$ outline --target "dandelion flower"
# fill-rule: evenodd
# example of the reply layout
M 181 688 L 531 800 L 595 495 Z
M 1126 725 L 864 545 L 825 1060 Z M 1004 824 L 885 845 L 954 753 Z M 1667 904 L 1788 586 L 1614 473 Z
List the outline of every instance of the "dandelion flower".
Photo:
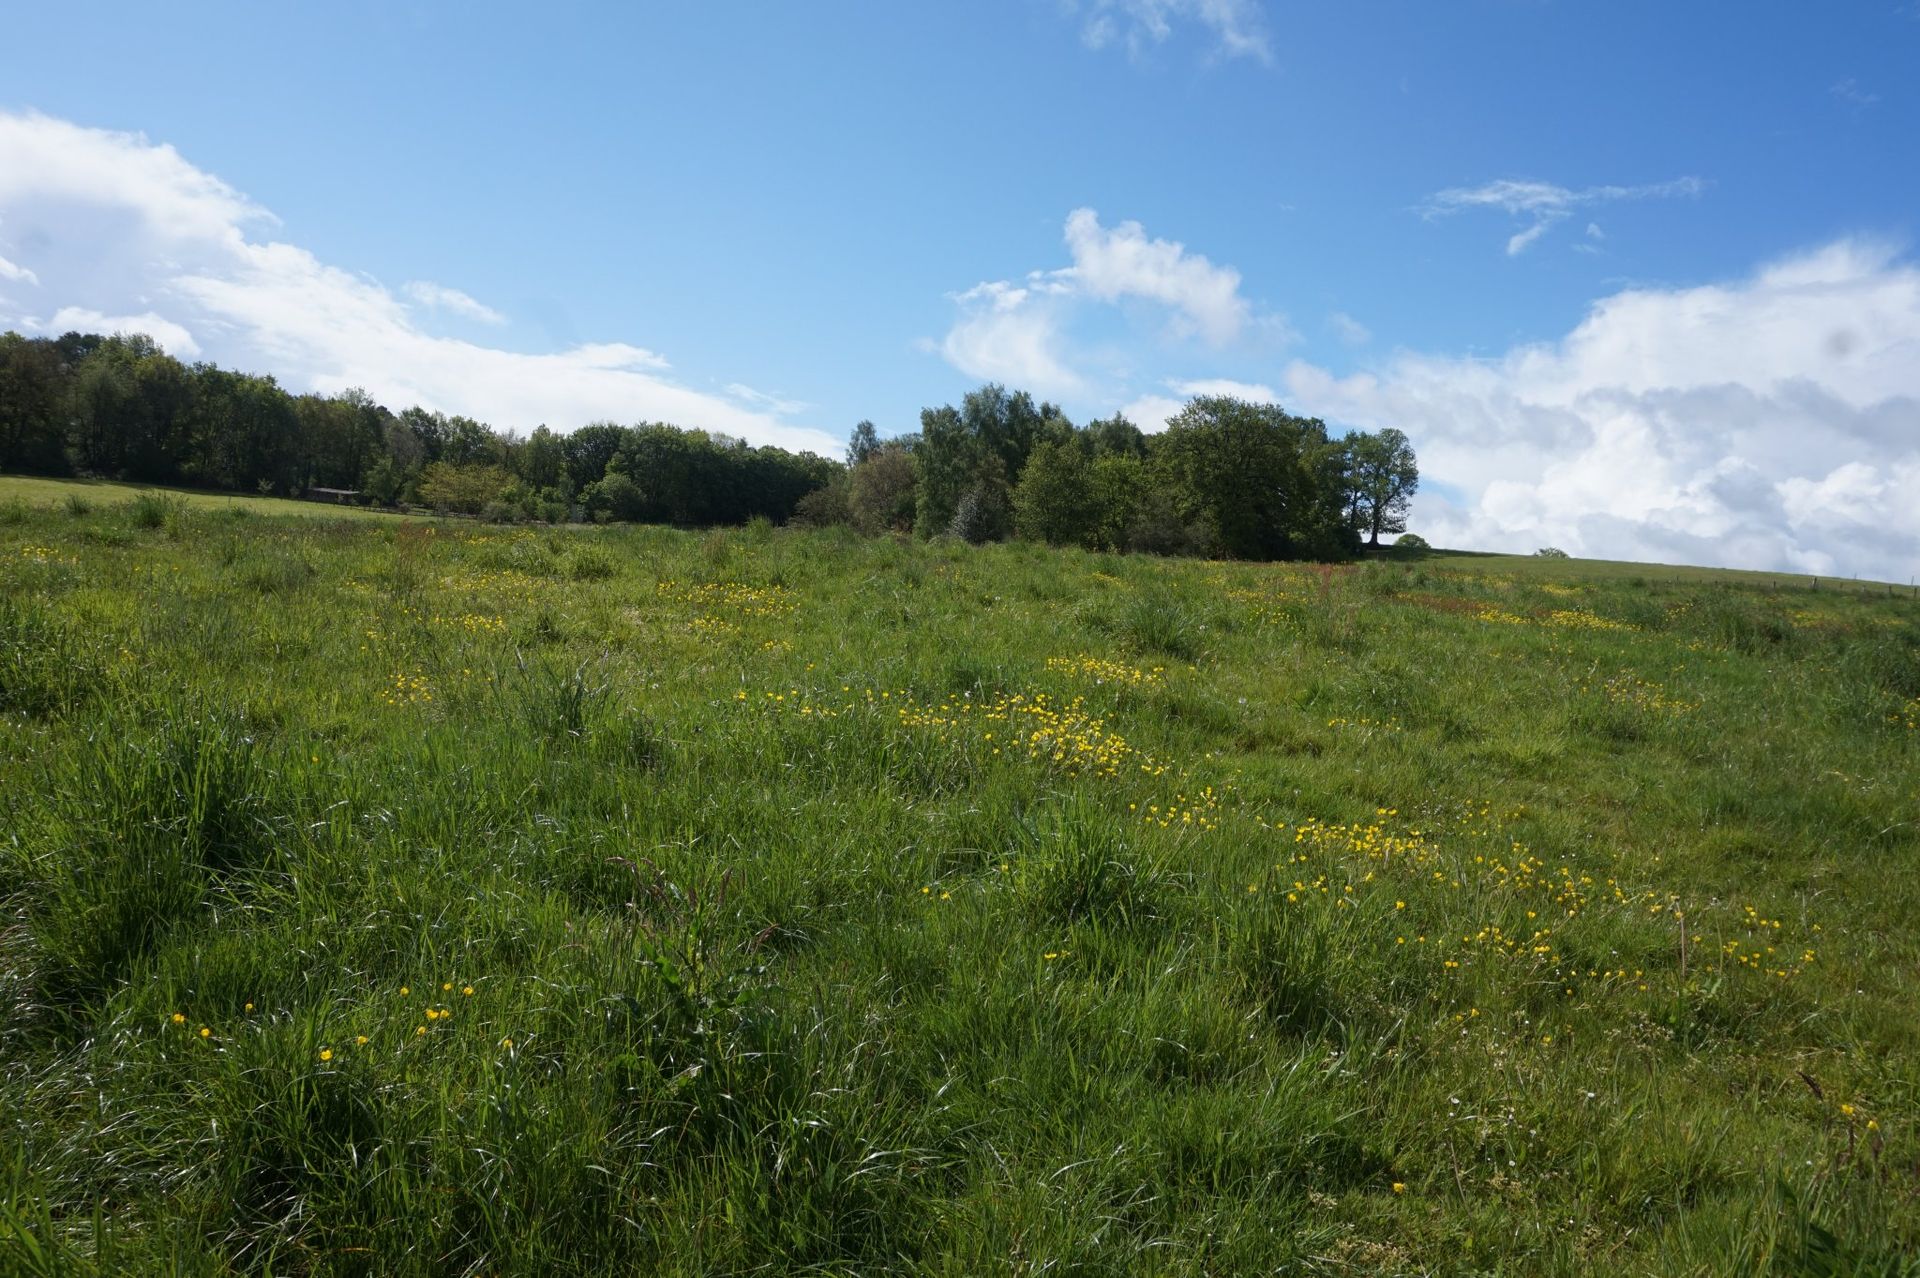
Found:
M 472 996 L 474 991 L 472 986 L 468 985 L 463 987 L 461 992 L 463 996 Z
M 1838 1107 L 1843 1116 L 1851 1117 L 1855 1112 L 1855 1106 L 1849 1103 L 1843 1103 Z
M 211 1034 L 211 1028 L 203 1026 L 198 1031 L 199 1037 L 206 1039 L 210 1038 Z
M 254 1004 L 251 1002 L 247 1002 L 244 1008 L 245 1012 L 250 1013 L 254 1011 Z
M 1407 1187 L 1405 1183 L 1401 1182 L 1393 1182 L 1391 1188 L 1393 1193 L 1397 1195 L 1404 1194 Z
M 424 1024 L 416 1027 L 416 1036 L 424 1036 L 427 1032 L 427 1028 Z
M 510 1037 L 506 1037 L 501 1040 L 501 1046 L 506 1049 L 511 1050 L 514 1045 L 513 1041 Z
M 448 992 L 453 988 L 451 982 L 444 982 L 442 988 L 443 992 Z
M 410 989 L 407 985 L 402 985 L 399 990 L 400 995 L 404 997 L 410 994 Z
M 323 1062 L 329 1062 L 333 1056 L 333 1051 L 329 1048 L 320 1050 L 319 1059 Z
M 369 1041 L 368 1036 L 364 1035 L 358 1035 L 355 1040 L 357 1046 L 365 1046 Z
M 170 1019 L 173 1024 L 184 1024 L 187 1018 L 181 1013 L 176 1012 L 171 1015 Z

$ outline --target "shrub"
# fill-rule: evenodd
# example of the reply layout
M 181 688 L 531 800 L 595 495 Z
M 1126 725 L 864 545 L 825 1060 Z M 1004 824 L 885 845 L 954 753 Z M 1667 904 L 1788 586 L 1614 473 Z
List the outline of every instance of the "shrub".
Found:
M 488 465 L 457 466 L 437 461 L 427 467 L 419 480 L 418 491 L 421 500 L 436 509 L 470 514 L 483 513 L 490 503 L 501 501 L 513 481 L 512 475 L 501 467 Z
M 1557 559 L 1565 559 L 1570 557 L 1565 551 L 1558 548 L 1549 546 L 1537 549 L 1534 553 L 1534 557 Z
M 911 452 L 896 443 L 889 443 L 871 454 L 849 472 L 847 498 L 850 518 L 855 527 L 869 533 L 912 530 L 916 515 L 916 492 L 914 467 Z
M 586 506 L 598 522 L 620 521 L 631 522 L 641 518 L 644 508 L 644 495 L 631 478 L 623 473 L 613 470 L 585 490 Z
M 961 496 L 947 532 L 974 545 L 1004 538 L 1010 529 L 1011 515 L 1005 493 L 999 485 L 982 483 L 975 485 Z
M 848 483 L 844 475 L 836 475 L 832 480 L 802 497 L 796 505 L 792 521 L 800 526 L 821 527 L 851 524 L 853 518 L 848 499 Z

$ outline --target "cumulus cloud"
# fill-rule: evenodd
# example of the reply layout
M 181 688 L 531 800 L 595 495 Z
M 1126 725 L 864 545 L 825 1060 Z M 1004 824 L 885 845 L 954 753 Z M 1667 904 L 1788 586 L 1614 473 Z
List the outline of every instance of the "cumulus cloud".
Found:
M 1066 330 L 1086 304 L 1142 304 L 1169 317 L 1167 336 L 1176 341 L 1197 339 L 1216 348 L 1231 345 L 1254 328 L 1285 340 L 1290 334 L 1280 317 L 1258 315 L 1240 291 L 1241 277 L 1232 267 L 1219 266 L 1176 241 L 1150 238 L 1140 222 L 1127 221 L 1105 228 L 1094 210 L 1082 207 L 1069 214 L 1063 230 L 1072 265 L 1030 272 L 1023 282 L 989 281 L 952 296 L 961 313 L 949 333 L 935 347 L 952 365 L 973 376 L 1004 381 L 1056 396 L 1085 393 L 1088 383 L 1069 352 Z
M 182 355 L 203 352 L 233 367 L 273 373 L 294 389 L 330 392 L 357 385 L 396 408 L 415 403 L 524 430 L 542 422 L 562 430 L 594 419 L 659 420 L 724 432 L 759 443 L 837 454 L 840 441 L 762 408 L 689 388 L 663 376 L 668 363 L 654 351 L 623 342 L 596 343 L 534 355 L 442 336 L 422 326 L 403 297 L 432 309 L 491 311 L 456 291 L 426 284 L 397 294 L 375 281 L 321 261 L 302 247 L 271 239 L 275 218 L 220 179 L 195 167 L 170 146 L 39 115 L 0 112 L 0 219 L 22 276 L 0 303 L 0 328 L 58 332 L 62 315 L 97 317 L 103 327 L 139 327 Z
M 1110 302 L 1133 296 L 1165 305 L 1207 340 L 1219 346 L 1236 338 L 1249 317 L 1249 305 L 1239 294 L 1240 275 L 1231 268 L 1214 266 L 1206 257 L 1188 252 L 1180 242 L 1149 238 L 1139 221 L 1125 221 L 1110 229 L 1101 227 L 1096 211 L 1083 207 L 1069 214 L 1064 234 L 1075 265 L 1053 274 L 1057 279 L 1070 282 L 1091 297 Z
M 485 323 L 497 325 L 507 323 L 507 316 L 484 304 L 462 291 L 427 281 L 410 281 L 401 287 L 405 295 L 421 305 Z
M 1695 198 L 1705 190 L 1705 183 L 1697 177 L 1686 176 L 1666 182 L 1634 186 L 1606 185 L 1575 189 L 1539 181 L 1504 178 L 1475 187 L 1448 188 L 1431 196 L 1420 210 L 1428 219 L 1475 210 L 1494 209 L 1527 220 L 1529 224 L 1509 237 L 1505 250 L 1510 257 L 1519 255 L 1580 208 L 1601 203 L 1669 198 Z M 1589 235 L 1597 231 L 1597 226 L 1589 222 Z
M 1066 9 L 1082 14 L 1082 41 L 1090 48 L 1101 49 L 1120 44 L 1134 57 L 1170 39 L 1178 22 L 1198 23 L 1212 35 L 1219 54 L 1229 57 L 1246 57 L 1268 64 L 1273 59 L 1262 10 L 1256 0 L 1088 0 L 1084 3 L 1066 0 Z
M 1690 288 L 1626 290 L 1600 301 L 1568 336 L 1486 361 L 1403 354 L 1371 372 L 1342 378 L 1298 361 L 1283 379 L 1290 407 L 1359 429 L 1399 426 L 1414 439 L 1431 490 L 1415 503 L 1415 526 L 1435 543 L 1516 552 L 1554 544 L 1576 554 L 1907 580 L 1920 566 L 1920 269 L 1884 244 L 1849 239 L 1770 264 L 1744 280 Z
M 937 348 L 952 366 L 974 377 L 1005 382 L 1048 395 L 1070 396 L 1085 392 L 1086 381 L 1068 365 L 1063 354 L 1062 309 L 1056 294 L 1022 288 L 1003 281 L 983 283 L 952 297 L 962 313 Z

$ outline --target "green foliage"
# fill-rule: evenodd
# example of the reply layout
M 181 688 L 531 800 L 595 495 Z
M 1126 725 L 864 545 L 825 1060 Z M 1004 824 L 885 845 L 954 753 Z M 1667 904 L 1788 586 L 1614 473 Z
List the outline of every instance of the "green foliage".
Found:
M 1012 496 L 1014 530 L 1025 538 L 1057 546 L 1076 545 L 1097 546 L 1100 520 L 1090 463 L 1076 443 L 1046 442 L 1035 449 Z
M 1419 483 L 1417 464 L 1411 445 L 1403 432 L 1389 427 L 1375 433 L 1350 433 L 1343 442 L 1346 480 L 1350 490 L 1349 517 L 1353 528 L 1367 535 L 1368 545 L 1377 546 L 1382 533 L 1404 533 L 1410 500 Z
M 503 506 L 502 498 L 513 481 L 511 473 L 498 465 L 482 464 L 459 465 L 447 462 L 434 462 L 426 467 L 417 485 L 419 500 L 432 508 L 456 513 L 479 514 L 490 505 Z
M 1012 515 L 1005 486 L 991 479 L 978 482 L 961 494 L 947 529 L 949 535 L 976 545 L 1004 538 L 1011 529 Z
M 1322 474 L 1322 461 L 1338 458 L 1320 421 L 1293 417 L 1279 408 L 1222 397 L 1197 397 L 1172 420 L 1154 447 L 1155 462 L 1180 517 L 1189 524 L 1204 520 L 1223 555 L 1246 559 L 1274 559 L 1316 554 L 1329 557 L 1350 549 L 1350 528 L 1346 525 L 1337 473 Z
M 906 447 L 891 443 L 880 447 L 852 467 L 848 478 L 847 501 L 850 519 L 855 527 L 869 534 L 912 531 L 916 518 L 916 477 L 914 456 Z

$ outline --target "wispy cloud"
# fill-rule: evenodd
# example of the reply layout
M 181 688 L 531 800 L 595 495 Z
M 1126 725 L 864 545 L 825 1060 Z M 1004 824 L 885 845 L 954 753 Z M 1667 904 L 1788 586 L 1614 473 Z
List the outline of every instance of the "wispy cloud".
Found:
M 492 309 L 444 286 L 421 284 L 397 291 L 260 233 L 276 225 L 272 216 L 219 179 L 144 136 L 94 129 L 41 115 L 0 113 L 0 217 L 16 242 L 33 247 L 0 305 L 0 327 L 45 333 L 69 326 L 144 330 L 178 354 L 200 353 L 244 369 L 274 373 L 295 390 L 335 391 L 356 385 L 396 408 L 414 403 L 524 429 L 543 422 L 562 429 L 598 419 L 667 421 L 788 447 L 838 454 L 840 439 L 798 424 L 779 411 L 691 388 L 667 377 L 668 361 L 652 350 L 626 342 L 596 342 L 545 353 L 526 353 L 438 335 L 418 325 L 409 301 L 485 319 Z
M 1698 177 L 1688 176 L 1665 182 L 1632 186 L 1605 185 L 1576 189 L 1534 180 L 1501 179 L 1475 187 L 1448 188 L 1430 197 L 1419 211 L 1429 219 L 1470 211 L 1491 209 L 1529 220 L 1529 224 L 1509 237 L 1505 251 L 1511 256 L 1519 255 L 1547 234 L 1551 228 L 1584 207 L 1603 203 L 1670 198 L 1698 198 L 1707 184 Z
M 507 317 L 500 312 L 480 302 L 460 290 L 425 281 L 411 281 L 403 285 L 402 291 L 408 297 L 421 305 L 485 323 L 497 325 L 506 323 Z
M 1350 346 L 1364 346 L 1372 340 L 1372 332 L 1363 324 L 1345 312 L 1336 311 L 1330 314 L 1328 321 L 1329 326 L 1342 342 Z
M 1854 77 L 1848 76 L 1830 86 L 1829 93 L 1841 101 L 1857 109 L 1863 109 L 1873 105 L 1881 100 L 1878 94 L 1867 91 Z
M 784 416 L 797 415 L 812 410 L 816 405 L 763 392 L 741 383 L 733 382 L 724 387 L 727 394 L 748 406 Z
M 1224 57 L 1248 57 L 1264 64 L 1273 60 L 1262 7 L 1257 0 L 1064 0 L 1064 8 L 1081 16 L 1082 41 L 1094 50 L 1119 45 L 1136 58 L 1152 47 L 1167 42 L 1181 22 L 1190 22 L 1205 28 L 1214 39 L 1216 51 Z

